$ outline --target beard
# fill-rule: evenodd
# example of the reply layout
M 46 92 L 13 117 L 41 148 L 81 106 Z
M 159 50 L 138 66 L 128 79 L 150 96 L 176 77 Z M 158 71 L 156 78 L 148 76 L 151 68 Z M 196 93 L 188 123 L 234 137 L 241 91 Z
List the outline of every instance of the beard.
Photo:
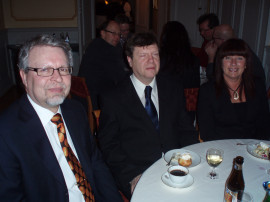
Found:
M 58 106 L 63 103 L 66 97 L 65 95 L 58 95 L 51 98 L 48 98 L 46 101 L 47 104 L 52 107 Z
M 58 106 L 63 103 L 68 94 L 70 90 L 70 87 L 63 84 L 61 84 L 62 89 L 63 87 L 63 92 L 59 94 L 56 94 L 52 96 L 47 98 L 46 101 L 47 104 L 52 107 Z

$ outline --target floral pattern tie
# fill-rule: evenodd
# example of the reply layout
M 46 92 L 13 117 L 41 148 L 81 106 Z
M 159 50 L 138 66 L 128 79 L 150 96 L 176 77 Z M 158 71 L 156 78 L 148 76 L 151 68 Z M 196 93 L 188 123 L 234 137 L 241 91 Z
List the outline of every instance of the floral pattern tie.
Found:
M 56 126 L 57 124 L 57 129 L 58 135 L 63 152 L 70 167 L 75 176 L 77 184 L 79 188 L 83 195 L 86 202 L 93 202 L 95 201 L 91 186 L 90 185 L 82 168 L 80 163 L 76 157 L 68 143 L 66 135 L 66 133 L 63 121 L 61 114 L 57 113 L 58 114 L 55 114 L 51 120 Z

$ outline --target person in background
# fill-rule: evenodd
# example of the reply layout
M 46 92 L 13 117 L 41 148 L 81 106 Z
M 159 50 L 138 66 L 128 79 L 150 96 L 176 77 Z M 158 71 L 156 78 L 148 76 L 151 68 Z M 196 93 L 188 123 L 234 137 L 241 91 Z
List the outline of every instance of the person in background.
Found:
M 116 47 L 119 42 L 121 34 L 119 24 L 114 21 L 110 20 L 105 22 L 101 25 L 100 30 L 101 38 L 97 38 L 92 41 L 87 48 L 84 55 L 83 55 L 78 75 L 81 77 L 85 77 L 87 86 L 89 91 L 93 107 L 94 110 L 99 109 L 99 96 L 103 93 L 110 90 L 112 88 L 120 81 L 123 79 L 126 74 L 124 70 L 126 66 L 123 59 L 122 53 L 120 49 Z
M 200 65 L 203 67 L 206 67 L 208 63 L 208 57 L 205 51 L 205 47 L 208 42 L 212 40 L 213 32 L 215 27 L 219 25 L 219 20 L 215 13 L 208 13 L 210 14 L 205 14 L 199 17 L 197 21 L 199 28 L 200 35 L 202 36 L 204 40 L 201 47 L 200 52 L 196 55 L 198 56 L 200 61 Z
M 219 47 L 215 60 L 215 73 L 214 80 L 208 82 L 200 87 L 198 103 L 198 112 L 197 114 L 200 133 L 200 137 L 205 141 L 221 139 L 247 138 L 254 139 L 269 139 L 270 129 L 270 119 L 269 108 L 266 95 L 266 91 L 264 83 L 259 79 L 253 76 L 252 71 L 253 67 L 251 50 L 243 40 L 239 39 L 229 39 Z
M 227 24 L 222 24 L 214 28 L 213 39 L 213 40 L 206 45 L 205 49 L 208 56 L 208 64 L 206 69 L 206 73 L 207 77 L 209 80 L 213 78 L 214 74 L 214 61 L 217 49 L 227 40 L 235 37 L 234 32 L 231 26 Z M 264 70 L 260 60 L 256 54 L 251 50 L 252 74 L 253 72 L 254 76 L 260 79 L 265 83 L 266 79 Z
M 200 63 L 198 58 L 192 53 L 190 43 L 189 37 L 184 25 L 177 21 L 168 21 L 164 26 L 161 34 L 160 41 L 160 74 L 170 75 L 175 77 L 183 83 L 184 89 L 189 88 L 200 88 Z M 195 112 L 188 112 L 191 117 L 192 123 L 195 119 Z
M 80 103 L 69 99 L 65 99 L 70 90 L 73 61 L 71 48 L 68 43 L 49 35 L 41 35 L 25 43 L 20 50 L 18 64 L 21 78 L 26 90 L 26 94 L 19 99 L 0 115 L 0 180 L 1 184 L 0 193 L 0 201 L 30 201 L 59 202 L 74 201 L 78 202 L 91 201 L 101 202 L 122 201 L 121 196 L 118 191 L 113 178 L 102 157 L 91 134 L 85 110 Z
M 185 108 L 185 101 L 183 88 L 179 81 L 159 75 L 160 63 L 158 43 L 154 35 L 150 33 L 135 33 L 128 41 L 126 47 L 126 53 L 129 64 L 134 73 L 118 84 L 115 89 L 102 96 L 101 103 L 100 129 L 98 138 L 102 152 L 121 191 L 125 194 L 129 199 L 142 173 L 166 152 L 172 149 L 178 148 L 198 142 L 198 134 L 188 117 Z
M 124 46 L 127 41 L 131 36 L 132 35 L 130 31 L 130 22 L 128 17 L 124 14 L 118 14 L 115 18 L 114 20 L 119 24 L 120 28 L 121 37 L 120 38 L 120 44 L 123 49 L 124 47 Z
M 177 21 L 168 21 L 164 26 L 161 34 L 160 41 L 160 73 L 168 74 L 176 76 L 180 80 L 182 81 L 184 88 L 198 88 L 200 85 L 200 68 L 199 59 L 192 53 L 190 43 L 189 37 L 184 25 Z
M 120 43 L 118 43 L 117 48 L 119 48 L 121 50 L 124 63 L 125 63 L 125 67 L 124 69 L 129 75 L 131 72 L 131 70 L 128 64 L 128 62 L 126 58 L 125 51 L 124 51 L 127 40 L 132 36 L 132 33 L 130 31 L 130 22 L 128 17 L 124 14 L 119 14 L 115 17 L 115 21 L 119 24 L 120 28 L 121 37 L 120 38 Z

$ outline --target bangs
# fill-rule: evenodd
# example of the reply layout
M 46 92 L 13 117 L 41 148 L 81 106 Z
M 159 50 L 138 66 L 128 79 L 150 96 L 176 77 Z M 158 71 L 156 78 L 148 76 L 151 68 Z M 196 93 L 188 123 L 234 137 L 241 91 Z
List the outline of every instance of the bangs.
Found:
M 249 52 L 249 48 L 246 43 L 242 40 L 238 39 L 230 39 L 222 44 L 220 48 L 219 55 L 220 53 L 220 58 L 223 58 L 227 56 L 232 56 L 237 55 L 242 56 L 246 58 L 248 58 L 250 54 Z

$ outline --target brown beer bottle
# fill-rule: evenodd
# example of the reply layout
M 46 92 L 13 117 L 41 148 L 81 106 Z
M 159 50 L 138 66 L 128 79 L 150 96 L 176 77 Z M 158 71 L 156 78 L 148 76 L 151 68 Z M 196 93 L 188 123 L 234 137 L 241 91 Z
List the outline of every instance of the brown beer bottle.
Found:
M 231 172 L 227 180 L 225 185 L 224 198 L 224 202 L 229 202 L 236 201 L 236 199 L 241 200 L 245 186 L 242 170 L 242 166 L 244 161 L 244 159 L 242 156 L 238 156 L 234 159 L 233 163 L 233 167 Z

